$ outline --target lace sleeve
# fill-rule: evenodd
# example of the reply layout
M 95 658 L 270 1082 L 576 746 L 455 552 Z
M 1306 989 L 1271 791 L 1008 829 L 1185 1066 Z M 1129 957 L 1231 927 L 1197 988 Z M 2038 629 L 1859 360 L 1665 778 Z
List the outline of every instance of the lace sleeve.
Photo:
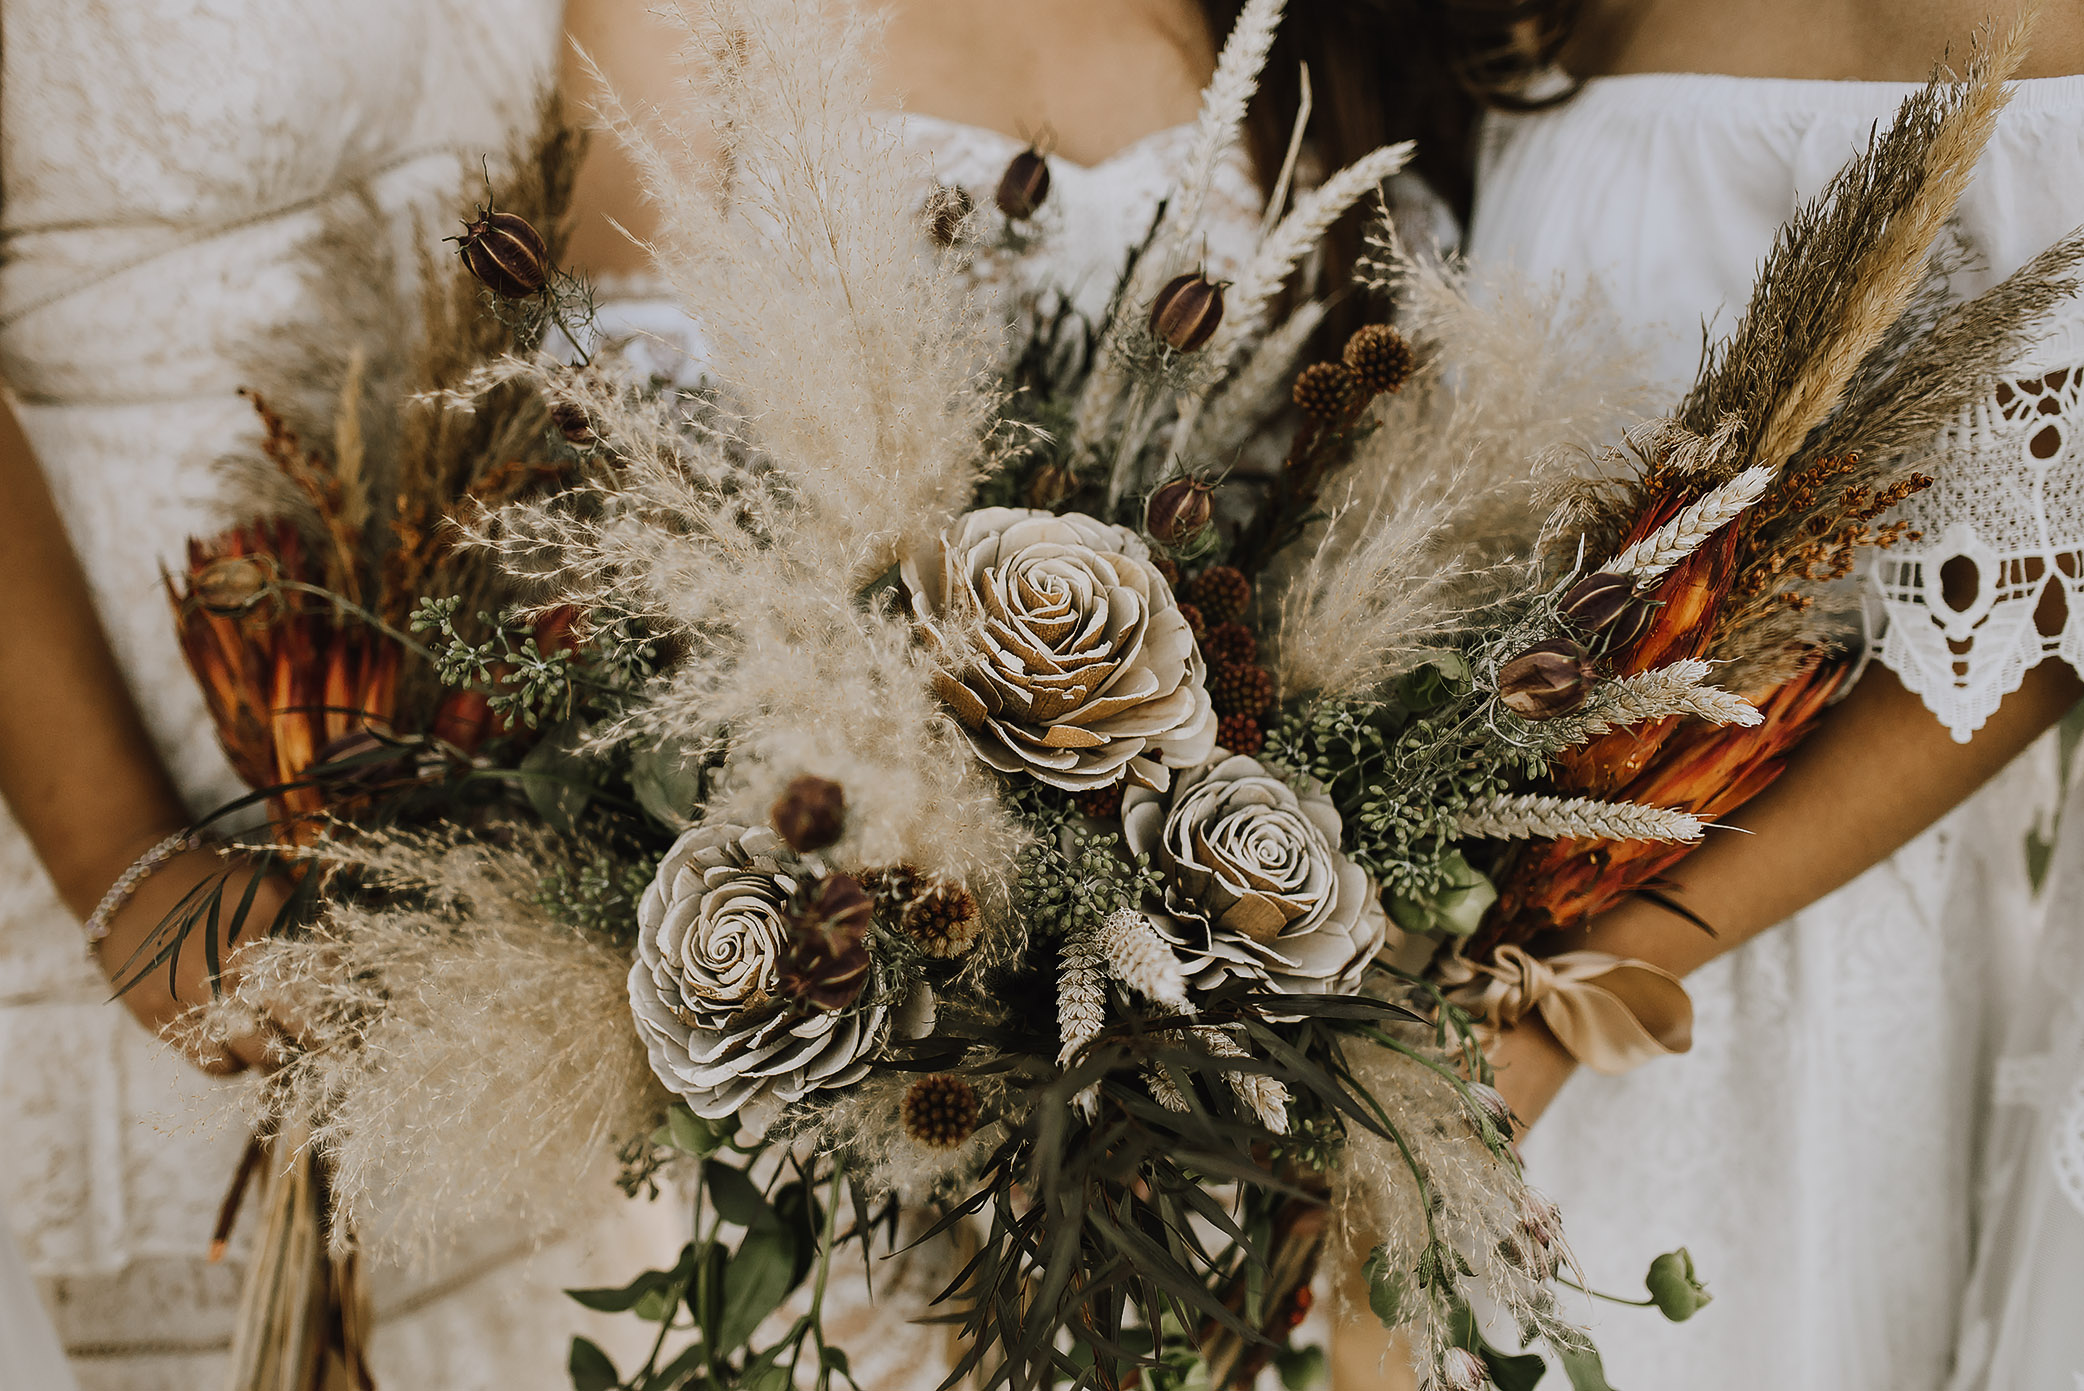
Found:
M 2084 302 L 2079 302 L 1988 399 L 1964 415 L 1935 452 L 1940 462 L 1933 487 L 1907 500 L 1902 512 L 1917 536 L 1878 554 L 1869 591 L 1876 655 L 1965 744 L 2034 666 L 2053 655 L 2084 671 L 2084 608 L 2075 600 L 2084 576 Z

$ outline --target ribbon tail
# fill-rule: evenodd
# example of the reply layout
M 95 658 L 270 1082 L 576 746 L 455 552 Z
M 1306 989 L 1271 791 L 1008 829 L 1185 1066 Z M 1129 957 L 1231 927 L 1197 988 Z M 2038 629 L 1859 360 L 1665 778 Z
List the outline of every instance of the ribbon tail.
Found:
M 1537 1006 L 1543 1020 L 1566 1050 L 1588 1067 L 1603 1074 L 1616 1075 L 1658 1058 L 1690 1050 L 1693 1013 L 1690 1000 L 1677 976 L 1642 961 L 1619 961 L 1606 971 L 1586 979 L 1561 978 Z

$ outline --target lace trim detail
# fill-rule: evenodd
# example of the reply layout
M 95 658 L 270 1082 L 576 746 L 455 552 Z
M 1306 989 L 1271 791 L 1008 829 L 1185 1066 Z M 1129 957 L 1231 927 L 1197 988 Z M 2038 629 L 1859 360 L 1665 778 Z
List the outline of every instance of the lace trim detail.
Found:
M 2055 1117 L 2050 1136 L 2050 1163 L 2059 1189 L 2070 1204 L 2080 1215 L 2084 1215 L 2084 1076 L 2080 1074 L 2059 1114 Z
M 1959 742 L 1968 740 L 2040 661 L 2055 656 L 2084 669 L 2084 484 L 2084 314 L 2074 311 L 2037 349 L 2018 375 L 1998 384 L 1988 401 L 1971 410 L 1937 445 L 1936 484 L 1906 502 L 1900 513 L 1921 536 L 1878 555 L 1871 574 L 1877 633 L 1874 654 L 1916 692 Z

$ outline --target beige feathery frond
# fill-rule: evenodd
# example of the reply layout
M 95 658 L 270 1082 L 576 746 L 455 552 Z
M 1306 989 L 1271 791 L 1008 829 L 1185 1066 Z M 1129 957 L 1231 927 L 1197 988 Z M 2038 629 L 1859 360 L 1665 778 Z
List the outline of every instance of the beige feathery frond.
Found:
M 1771 485 L 1777 470 L 1764 465 L 1754 465 L 1695 501 L 1647 537 L 1631 545 L 1599 569 L 1605 573 L 1636 578 L 1638 584 L 1652 580 L 1671 569 L 1759 500 Z
M 1287 1107 L 1293 1096 L 1282 1082 L 1264 1074 L 1229 1069 L 1224 1074 L 1226 1083 L 1266 1129 L 1275 1134 L 1286 1134 L 1288 1129 Z M 1190 1032 L 1216 1058 L 1239 1059 L 1253 1056 L 1232 1031 L 1212 1026 L 1196 1026 Z
M 1233 459 L 1265 421 L 1285 406 L 1296 363 L 1325 315 L 1323 301 L 1304 301 L 1254 347 L 1243 364 L 1211 398 L 1192 397 L 1182 409 L 1172 448 L 1181 458 L 1205 460 L 1220 466 Z
M 1459 817 L 1458 830 L 1469 837 L 1505 839 L 1558 838 L 1653 841 L 1675 843 L 1697 842 L 1704 835 L 1704 823 L 1688 812 L 1621 802 L 1608 802 L 1579 797 L 1524 794 L 1492 797 L 1475 802 Z
M 375 507 L 373 492 L 376 480 L 370 476 L 362 420 L 365 380 L 369 359 L 366 348 L 358 344 L 351 351 L 334 418 L 333 442 L 336 474 L 342 493 L 340 527 L 345 533 L 365 535 Z
M 1079 931 L 1066 938 L 1061 951 L 1058 981 L 1059 1063 L 1067 1066 L 1077 1053 L 1099 1035 L 1105 1020 L 1107 965 L 1090 931 Z
M 1225 155 L 1241 142 L 1246 113 L 1282 20 L 1286 0 L 1247 0 L 1222 48 L 1214 74 L 1203 91 L 1194 140 L 1183 174 L 1168 204 L 1152 248 L 1162 254 L 1145 258 L 1148 264 L 1138 267 L 1138 292 L 1125 296 L 1125 309 L 1139 308 L 1168 276 L 1173 265 L 1198 230 L 1207 196 Z
M 1154 1003 L 1185 1012 L 1190 1004 L 1185 974 L 1176 953 L 1160 936 L 1141 912 L 1126 907 L 1109 916 L 1094 935 L 1093 941 L 1113 977 Z

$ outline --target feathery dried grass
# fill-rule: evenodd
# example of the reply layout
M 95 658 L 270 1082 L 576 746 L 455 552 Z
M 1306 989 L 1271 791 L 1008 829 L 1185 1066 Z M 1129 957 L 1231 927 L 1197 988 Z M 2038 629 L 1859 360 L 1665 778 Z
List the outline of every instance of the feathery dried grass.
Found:
M 337 1243 L 350 1235 L 384 1251 L 426 1256 L 473 1224 L 497 1217 L 542 1240 L 616 1196 L 610 1183 L 618 1142 L 651 1132 L 666 1103 L 629 1021 L 627 953 L 553 918 L 537 901 L 544 863 L 557 854 L 552 839 L 516 828 L 499 840 L 452 834 L 365 833 L 324 847 L 328 859 L 351 866 L 384 900 L 341 899 L 308 934 L 269 939 L 250 950 L 232 1003 L 255 1009 L 270 1006 L 302 1023 L 301 1040 L 255 1092 L 263 1123 L 290 1132 L 305 1129 L 333 1166 Z
M 1324 522 L 1276 563 L 1285 580 L 1271 642 L 1273 667 L 1285 695 L 1356 696 L 1378 687 L 1444 646 L 1530 574 L 1555 493 L 1600 439 L 1611 437 L 1645 402 L 1638 359 L 1621 344 L 1600 301 L 1588 296 L 1571 301 L 1507 278 L 1473 287 L 1462 269 L 1412 261 L 1385 231 L 1374 238 L 1376 286 L 1398 292 L 1405 331 L 1421 346 L 1423 365 L 1398 395 L 1378 400 L 1373 431 L 1357 446 Z

